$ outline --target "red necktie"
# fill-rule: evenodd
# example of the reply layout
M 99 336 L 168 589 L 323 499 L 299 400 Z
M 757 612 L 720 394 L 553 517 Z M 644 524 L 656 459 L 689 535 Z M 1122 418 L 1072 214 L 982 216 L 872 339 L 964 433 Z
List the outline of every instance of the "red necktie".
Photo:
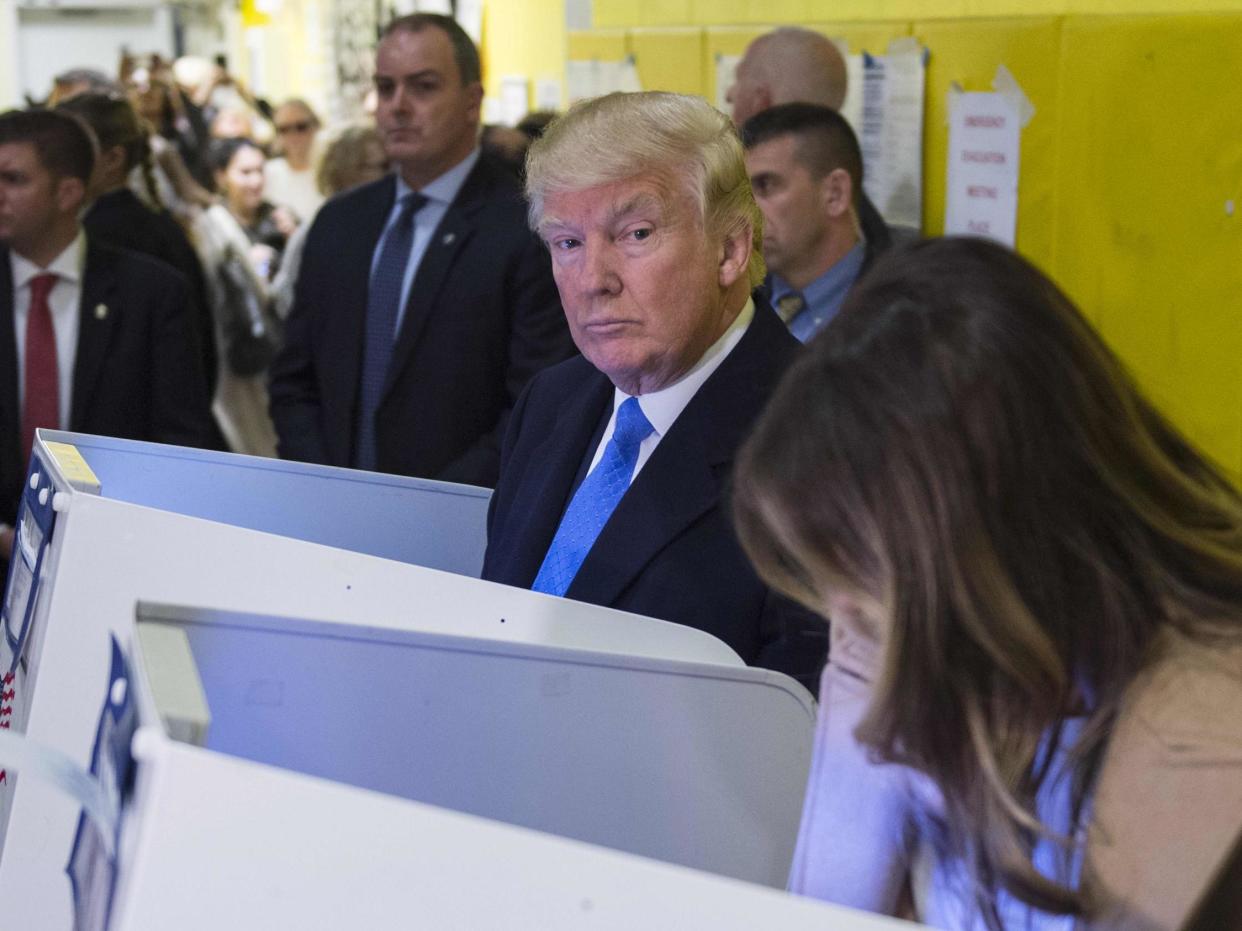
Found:
M 31 298 L 26 327 L 22 432 L 23 463 L 29 461 L 35 430 L 39 428 L 59 428 L 59 378 L 55 335 L 48 299 L 51 290 L 58 277 L 53 274 L 41 274 L 30 280 Z

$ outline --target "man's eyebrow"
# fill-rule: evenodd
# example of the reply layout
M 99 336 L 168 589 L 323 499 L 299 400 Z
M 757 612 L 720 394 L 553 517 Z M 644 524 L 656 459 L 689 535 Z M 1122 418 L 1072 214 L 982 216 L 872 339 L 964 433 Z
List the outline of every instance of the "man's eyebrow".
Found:
M 609 221 L 614 222 L 635 213 L 653 210 L 661 217 L 664 212 L 664 205 L 661 199 L 649 193 L 638 193 L 627 201 L 613 207 L 609 213 Z
M 373 76 L 373 81 L 377 83 L 382 80 L 395 81 L 405 81 L 420 80 L 429 77 L 441 78 L 441 73 L 432 67 L 411 73 L 394 75 L 378 73 Z
M 536 232 L 541 236 L 546 236 L 551 230 L 566 230 L 569 226 L 568 222 L 556 217 L 545 216 L 538 221 Z

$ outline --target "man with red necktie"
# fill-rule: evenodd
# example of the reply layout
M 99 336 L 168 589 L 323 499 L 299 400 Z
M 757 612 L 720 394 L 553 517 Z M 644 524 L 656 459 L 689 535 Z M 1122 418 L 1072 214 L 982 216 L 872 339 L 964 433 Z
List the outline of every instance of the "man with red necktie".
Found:
M 36 429 L 51 428 L 193 446 L 210 444 L 210 412 L 184 279 L 162 263 L 86 240 L 79 221 L 95 159 L 95 145 L 88 129 L 77 119 L 61 113 L 34 110 L 0 113 L 0 564 L 11 550 L 13 523 Z

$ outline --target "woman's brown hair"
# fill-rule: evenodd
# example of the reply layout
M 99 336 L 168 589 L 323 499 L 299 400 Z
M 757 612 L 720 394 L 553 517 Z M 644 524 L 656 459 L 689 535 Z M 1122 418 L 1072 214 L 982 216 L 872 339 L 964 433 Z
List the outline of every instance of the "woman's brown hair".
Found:
M 776 588 L 823 612 L 825 592 L 842 585 L 865 593 L 884 606 L 884 664 L 857 738 L 882 760 L 911 766 L 934 779 L 946 802 L 934 839 L 941 862 L 960 865 L 987 926 L 1001 927 L 995 901 L 1000 888 L 1047 913 L 1088 914 L 1093 904 L 1067 882 L 1073 840 L 1055 836 L 1038 821 L 1034 799 L 1049 775 L 1063 720 L 1074 714 L 1087 719 L 1068 754 L 1075 819 L 1079 820 L 1125 689 L 1159 648 L 1161 630 L 1173 629 L 1198 638 L 1236 637 L 1242 596 L 1242 500 L 1231 484 L 1144 399 L 1123 367 L 1065 295 L 1031 264 L 1001 246 L 974 239 L 925 240 L 879 263 L 789 371 L 739 457 L 733 505 L 740 538 L 762 576 Z M 1033 845 L 1043 838 L 1061 849 L 1063 872 L 1046 877 L 1032 863 Z

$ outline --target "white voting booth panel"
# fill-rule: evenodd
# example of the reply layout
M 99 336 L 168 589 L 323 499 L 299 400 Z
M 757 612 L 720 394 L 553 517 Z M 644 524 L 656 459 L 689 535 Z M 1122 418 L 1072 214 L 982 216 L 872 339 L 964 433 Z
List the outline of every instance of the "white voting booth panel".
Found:
M 223 611 L 248 612 L 562 647 L 741 667 L 730 648 L 701 631 L 434 570 L 112 498 L 108 484 L 120 482 L 120 467 L 104 467 L 95 452 L 165 455 L 164 447 L 44 434 L 36 445 L 36 470 L 53 481 L 57 511 L 25 646 L 18 730 L 88 766 L 98 711 L 98 683 L 106 680 L 110 659 L 109 632 L 128 643 L 138 600 L 195 605 Z M 0 855 L 0 896 L 6 926 L 57 929 L 70 927 L 70 896 L 64 861 L 72 842 L 78 810 L 37 780 L 11 780 L 0 788 L 0 802 L 9 818 Z M 45 443 L 66 438 L 81 442 L 103 470 L 100 495 L 77 491 Z M 352 472 L 301 467 L 318 476 L 317 491 L 299 506 L 339 521 L 338 511 L 329 505 L 335 472 L 359 494 Z M 227 471 L 256 461 L 248 458 L 174 450 L 176 461 L 215 462 Z M 405 495 L 389 506 L 405 510 L 409 534 L 420 533 L 419 495 Z M 441 496 L 429 489 L 434 501 L 458 500 L 477 508 L 477 497 Z M 206 473 L 198 480 L 202 495 L 210 495 L 215 484 Z M 451 535 L 453 521 L 440 521 L 437 534 Z M 388 496 L 390 487 L 381 482 L 373 491 Z
M 773 886 L 784 886 L 793 853 L 811 752 L 815 713 L 808 693 L 791 679 L 760 669 L 711 665 L 512 643 L 151 605 L 139 608 L 139 623 L 150 621 L 185 632 L 210 713 L 208 749 L 344 783 Z
M 486 517 L 490 489 L 368 472 L 57 431 L 39 430 L 40 441 L 73 445 L 99 480 L 103 497 L 408 563 L 477 577 L 481 570 L 486 542 Z
M 425 928 L 441 931 L 511 928 L 520 931 L 634 931 L 638 929 L 712 929 L 716 931 L 901 931 L 914 925 L 800 898 L 779 891 L 301 775 L 174 743 L 148 728 L 137 735 L 138 778 L 121 842 L 122 860 L 111 931 L 211 931 L 260 928 L 329 931 L 344 929 Z

